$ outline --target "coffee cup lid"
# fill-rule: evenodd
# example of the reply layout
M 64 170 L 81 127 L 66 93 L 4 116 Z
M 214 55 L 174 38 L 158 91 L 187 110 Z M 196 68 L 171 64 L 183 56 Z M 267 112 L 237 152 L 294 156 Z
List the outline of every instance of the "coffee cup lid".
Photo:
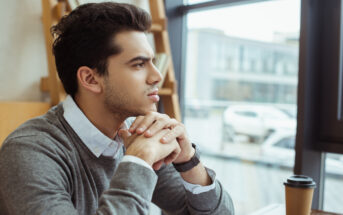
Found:
M 290 177 L 289 177 L 285 183 L 284 181 L 284 185 L 292 187 L 307 188 L 314 188 L 316 187 L 316 183 L 313 180 L 313 179 L 307 176 L 303 175 L 294 175 Z

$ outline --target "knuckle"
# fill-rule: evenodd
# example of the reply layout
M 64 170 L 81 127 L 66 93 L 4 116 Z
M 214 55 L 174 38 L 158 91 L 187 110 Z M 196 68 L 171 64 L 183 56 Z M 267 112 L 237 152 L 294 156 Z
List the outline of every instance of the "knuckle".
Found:
M 161 129 L 160 128 L 164 123 L 161 121 L 157 121 L 153 123 L 155 124 L 151 127 L 157 130 Z
M 154 115 L 155 113 L 156 112 L 150 111 L 145 115 Z
M 158 114 L 157 116 L 156 114 L 156 120 L 158 121 L 163 119 L 163 115 L 162 114 Z
M 178 125 L 176 126 L 175 126 L 173 130 L 176 132 L 179 132 L 183 130 L 183 127 Z
M 142 119 L 142 116 L 140 116 L 136 117 L 136 118 L 132 124 L 131 126 L 137 126 Z
M 181 132 L 185 131 L 185 126 L 184 125 L 180 123 L 178 126 L 179 131 L 181 131 Z
M 165 119 L 161 118 L 160 117 L 157 121 L 156 119 L 156 123 L 161 124 L 165 124 L 166 123 Z
M 179 134 L 181 130 L 177 127 L 176 127 L 172 130 L 174 135 L 178 135 Z
M 171 122 L 174 124 L 179 124 L 179 123 L 176 119 L 172 118 L 174 119 L 171 119 Z
M 161 113 L 155 112 L 149 112 L 149 117 L 153 118 L 154 119 L 158 119 L 160 114 Z
M 170 119 L 168 118 L 170 117 L 166 114 L 160 114 L 160 118 L 166 120 Z
M 134 122 L 141 121 L 144 117 L 145 116 L 137 116 Z

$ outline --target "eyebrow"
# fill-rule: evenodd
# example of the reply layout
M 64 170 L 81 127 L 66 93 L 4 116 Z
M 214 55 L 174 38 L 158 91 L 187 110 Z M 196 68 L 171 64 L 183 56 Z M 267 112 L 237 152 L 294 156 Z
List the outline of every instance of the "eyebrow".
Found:
M 151 60 L 151 58 L 149 57 L 142 56 L 139 56 L 135 57 L 128 61 L 126 64 L 129 64 L 136 61 L 141 61 L 146 62 Z

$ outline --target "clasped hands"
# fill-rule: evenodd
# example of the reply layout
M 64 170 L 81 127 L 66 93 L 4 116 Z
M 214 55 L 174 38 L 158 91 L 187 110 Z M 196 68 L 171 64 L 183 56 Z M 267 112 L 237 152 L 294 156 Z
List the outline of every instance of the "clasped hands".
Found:
M 195 151 L 190 142 L 186 133 L 185 126 L 181 123 L 174 119 L 171 119 L 168 115 L 155 112 L 150 112 L 144 116 L 138 116 L 128 130 L 121 129 L 118 134 L 123 139 L 126 150 L 126 155 L 132 155 L 140 158 L 147 162 L 153 169 L 158 170 L 164 164 L 162 163 L 168 164 L 172 162 L 177 163 L 181 163 L 189 161 L 195 153 Z

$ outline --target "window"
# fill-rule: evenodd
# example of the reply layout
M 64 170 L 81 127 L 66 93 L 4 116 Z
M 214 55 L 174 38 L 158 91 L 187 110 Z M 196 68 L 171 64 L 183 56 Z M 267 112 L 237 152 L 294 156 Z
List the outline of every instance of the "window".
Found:
M 232 196 L 236 207 L 237 214 L 249 214 L 265 206 L 276 203 L 284 203 L 284 188 L 282 182 L 291 175 L 295 157 L 294 146 L 296 123 L 295 114 L 287 114 L 296 112 L 297 90 L 298 44 L 300 16 L 300 0 L 277 0 L 230 6 L 187 13 L 187 37 L 185 67 L 185 111 L 184 121 L 191 139 L 200 146 L 203 156 L 202 160 L 210 167 L 216 170 L 218 177 Z
M 176 0 L 171 2 L 179 1 L 180 16 L 188 19 L 187 28 L 187 43 L 182 46 L 187 56 L 181 59 L 185 64 L 185 77 L 181 76 L 181 101 L 186 109 L 192 104 L 197 103 L 199 108 L 206 110 L 206 115 L 191 119 L 191 115 L 185 114 L 184 120 L 191 136 L 201 144 L 207 154 L 204 159 L 208 161 L 213 168 L 219 171 L 218 177 L 225 181 L 224 185 L 231 193 L 238 208 L 238 214 L 246 214 L 254 208 L 274 202 L 283 202 L 283 197 L 275 196 L 278 192 L 283 193 L 283 187 L 277 184 L 274 193 L 264 192 L 269 198 L 261 197 L 251 184 L 262 179 L 251 180 L 251 175 L 261 171 L 267 176 L 271 173 L 273 181 L 282 181 L 292 173 L 292 168 L 279 168 L 286 166 L 294 166 L 294 173 L 307 175 L 313 178 L 317 183 L 313 199 L 312 208 L 341 212 L 342 201 L 337 190 L 331 191 L 327 189 L 342 186 L 342 176 L 333 176 L 329 167 L 329 155 L 324 165 L 325 152 L 343 154 L 342 86 L 343 80 L 342 51 L 343 53 L 342 30 L 343 17 L 341 1 L 301 0 L 289 0 L 259 1 L 239 0 L 235 1 L 225 0 L 211 1 L 199 0 L 200 4 L 182 5 L 183 0 Z M 239 121 L 236 126 L 245 123 L 245 131 L 234 129 L 231 111 L 236 105 L 248 105 L 252 108 L 262 105 L 276 108 L 284 112 L 294 122 L 297 118 L 297 132 L 292 131 L 290 123 L 282 129 L 279 125 L 276 130 L 265 129 L 279 124 L 272 123 L 261 127 L 263 120 L 250 122 Z M 278 159 L 269 156 L 275 154 L 270 146 L 283 136 L 296 136 L 296 152 L 295 159 L 288 159 L 294 155 L 294 150 L 283 150 Z M 201 39 L 194 32 L 201 31 L 207 35 L 216 34 L 215 45 L 216 49 L 225 49 L 225 51 L 212 53 L 210 44 L 201 43 L 206 51 L 200 52 L 194 44 Z M 284 30 L 273 31 L 273 43 L 266 36 L 260 37 L 270 30 L 272 22 L 277 22 Z M 262 4 L 265 10 L 268 4 L 278 4 L 283 11 L 276 9 L 269 13 L 258 9 Z M 231 175 L 242 176 L 248 168 L 252 171 L 247 180 L 236 182 Z M 238 194 L 242 191 L 262 201 L 257 202 L 248 202 Z M 257 152 L 261 153 L 267 162 L 274 161 L 272 165 L 261 165 Z M 198 60 L 207 56 L 210 60 L 202 62 L 201 66 L 194 67 Z M 301 2 L 301 36 L 299 40 L 300 2 Z M 181 46 L 173 56 L 174 61 L 180 55 Z M 245 27 L 249 34 L 239 34 L 240 30 Z M 258 162 L 241 163 L 247 158 Z M 260 13 L 256 15 L 248 9 L 254 8 Z M 198 91 L 200 80 L 207 80 L 201 83 L 203 89 Z M 267 21 L 254 22 L 263 16 Z M 227 176 L 227 167 L 234 172 Z M 216 22 L 210 20 L 217 14 Z M 211 133 L 210 138 L 205 136 L 206 132 Z M 322 174 L 324 166 L 326 168 L 326 175 Z M 197 17 L 197 20 L 191 23 L 192 18 Z M 279 17 L 287 17 L 281 22 Z M 223 54 L 225 63 L 221 64 Z M 293 5 L 291 10 L 286 4 Z M 202 17 L 209 20 L 200 21 Z M 291 30 L 296 26 L 298 31 Z M 228 145 L 230 150 L 224 150 Z M 196 131 L 203 135 L 196 135 Z M 206 118 L 205 128 L 203 122 Z M 171 48 L 176 47 L 176 42 Z M 205 72 L 199 73 L 205 68 Z
M 213 0 L 184 0 L 185 4 L 191 4 L 202 3 L 211 1 L 215 1 Z
M 290 149 L 294 149 L 295 144 L 295 140 L 294 137 L 286 137 L 288 138 L 284 138 L 275 144 L 275 146 L 282 148 Z
M 343 200 L 342 196 L 343 190 L 343 155 L 339 154 L 327 153 L 326 156 L 325 177 L 325 181 L 324 204 L 324 210 L 327 211 L 339 213 L 342 213 L 343 209 Z
M 256 118 L 257 116 L 258 115 L 254 112 L 248 111 L 241 112 L 243 111 L 237 111 L 236 114 L 246 117 Z

